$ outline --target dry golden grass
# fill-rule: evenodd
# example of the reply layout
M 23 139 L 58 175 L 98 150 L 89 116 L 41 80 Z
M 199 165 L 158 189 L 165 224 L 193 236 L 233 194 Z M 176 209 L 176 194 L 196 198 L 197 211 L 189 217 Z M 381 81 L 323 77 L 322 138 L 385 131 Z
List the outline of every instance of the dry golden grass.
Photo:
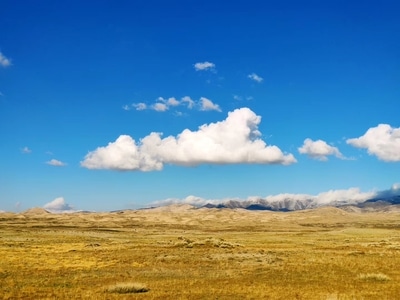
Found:
M 400 294 L 400 217 L 400 213 L 350 213 L 332 208 L 290 213 L 274 213 L 266 211 L 195 209 L 184 206 L 148 210 L 128 211 L 116 213 L 59 215 L 39 213 L 15 214 L 0 214 L 0 298 L 5 299 L 397 299 Z M 136 288 L 144 288 L 148 292 L 140 293 L 134 292 Z M 130 292 L 126 294 L 117 292 L 125 289 Z

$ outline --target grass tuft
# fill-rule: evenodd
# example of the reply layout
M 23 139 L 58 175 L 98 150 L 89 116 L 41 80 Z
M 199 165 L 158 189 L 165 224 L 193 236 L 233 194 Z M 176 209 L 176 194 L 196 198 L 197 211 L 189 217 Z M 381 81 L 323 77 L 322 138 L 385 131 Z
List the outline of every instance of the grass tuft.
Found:
M 389 281 L 390 279 L 390 277 L 382 273 L 368 273 L 366 274 L 360 274 L 358 277 L 359 279 L 369 281 L 377 281 L 382 282 Z
M 114 285 L 109 286 L 106 290 L 107 292 L 112 293 L 126 294 L 131 293 L 141 293 L 148 292 L 149 290 L 144 284 L 138 283 L 134 282 L 136 283 L 118 283 Z

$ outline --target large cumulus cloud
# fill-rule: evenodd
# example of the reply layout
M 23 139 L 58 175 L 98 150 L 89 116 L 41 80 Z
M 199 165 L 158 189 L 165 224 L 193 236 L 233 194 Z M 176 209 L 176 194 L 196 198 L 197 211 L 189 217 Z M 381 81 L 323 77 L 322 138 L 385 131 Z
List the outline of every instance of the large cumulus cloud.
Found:
M 192 166 L 202 164 L 236 164 L 240 163 L 259 164 L 280 164 L 287 165 L 297 162 L 292 154 L 285 154 L 276 146 L 267 145 L 261 138 L 261 133 L 257 130 L 262 118 L 248 108 L 241 108 L 230 112 L 225 120 L 200 126 L 196 132 L 186 129 L 176 136 L 169 136 L 163 139 L 161 133 L 154 132 L 137 142 L 128 135 L 122 135 L 116 140 L 87 154 L 81 164 L 84 168 L 95 169 L 134 170 L 146 171 L 161 170 L 166 163 L 187 166 Z
M 400 128 L 394 128 L 387 124 L 379 124 L 378 126 L 370 128 L 367 131 L 362 137 L 349 139 L 346 142 L 351 145 L 358 148 L 365 148 L 370 155 L 374 155 L 378 157 L 378 159 L 388 162 L 396 162 L 400 161 Z

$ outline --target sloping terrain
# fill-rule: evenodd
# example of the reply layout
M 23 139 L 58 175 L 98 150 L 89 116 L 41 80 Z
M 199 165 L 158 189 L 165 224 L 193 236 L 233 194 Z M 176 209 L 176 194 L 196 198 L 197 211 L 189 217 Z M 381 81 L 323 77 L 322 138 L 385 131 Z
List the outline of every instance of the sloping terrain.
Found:
M 344 209 L 327 207 L 289 212 L 218 208 L 197 208 L 187 205 L 174 205 L 150 209 L 120 211 L 108 213 L 88 213 L 52 214 L 37 208 L 19 214 L 0 212 L 0 294 L 3 299 L 249 299 L 395 299 L 400 293 L 400 270 L 400 212 L 391 210 L 369 212 L 355 206 Z

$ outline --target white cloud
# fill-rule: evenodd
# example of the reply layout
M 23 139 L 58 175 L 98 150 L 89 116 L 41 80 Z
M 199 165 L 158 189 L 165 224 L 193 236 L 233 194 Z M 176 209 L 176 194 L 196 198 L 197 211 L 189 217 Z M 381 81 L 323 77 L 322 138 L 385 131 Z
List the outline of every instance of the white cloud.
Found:
M 229 113 L 225 120 L 215 123 L 205 124 L 199 127 L 197 131 L 186 129 L 176 136 L 169 136 L 161 139 L 162 134 L 154 132 L 143 138 L 137 143 L 130 136 L 122 135 L 114 142 L 110 143 L 105 147 L 100 147 L 86 155 L 80 166 L 92 169 L 137 170 L 144 171 L 161 170 L 165 163 L 188 166 L 203 164 L 236 164 L 240 163 L 263 164 L 280 164 L 287 165 L 297 162 L 292 154 L 285 154 L 276 146 L 269 146 L 259 138 L 262 134 L 257 130 L 262 118 L 247 108 L 241 108 Z
M 316 198 L 318 203 L 327 205 L 333 203 L 338 203 L 355 204 L 373 198 L 377 194 L 374 191 L 370 192 L 361 192 L 359 188 L 351 188 L 346 190 L 332 190 L 318 194 Z
M 149 106 L 144 103 L 134 103 L 130 105 L 125 105 L 121 108 L 128 111 L 134 108 L 139 111 L 149 109 L 159 112 L 167 112 L 170 108 L 175 107 L 182 105 L 187 107 L 187 109 L 191 109 L 196 108 L 201 111 L 210 111 L 212 110 L 221 111 L 219 105 L 214 103 L 210 100 L 202 96 L 198 102 L 193 100 L 188 96 L 183 96 L 180 100 L 174 97 L 167 98 L 159 97 L 156 100 L 156 102 Z M 182 115 L 182 112 L 175 112 L 176 115 Z
M 254 73 L 250 74 L 249 73 L 248 78 L 250 78 L 252 80 L 257 82 L 260 83 L 263 81 L 263 78 Z
M 73 207 L 66 203 L 63 197 L 59 197 L 57 198 L 56 198 L 52 201 L 44 205 L 43 208 L 51 212 L 57 213 L 61 213 L 76 212 L 76 211 Z
M 150 204 L 153 206 L 166 206 L 176 204 L 188 204 L 193 206 L 200 207 L 205 205 L 209 203 L 211 204 L 215 204 L 216 205 L 229 200 L 227 199 L 207 199 L 200 197 L 192 195 L 190 195 L 182 199 L 176 198 L 169 198 L 157 201 L 156 201 Z
M 396 162 L 400 161 L 400 128 L 394 128 L 387 124 L 380 124 L 376 127 L 373 127 L 368 129 L 366 133 L 362 137 L 349 139 L 345 142 L 357 148 L 365 148 L 370 155 L 374 155 L 378 157 L 378 159 L 388 162 Z
M 25 146 L 25 147 L 21 149 L 21 152 L 24 154 L 28 154 L 32 152 L 32 150 Z
M 309 200 L 311 205 L 314 207 L 326 205 L 341 204 L 355 204 L 372 198 L 378 193 L 374 192 L 361 192 L 359 188 L 353 188 L 341 190 L 331 190 L 314 195 L 306 194 L 290 194 L 286 193 L 275 195 L 268 196 L 263 199 L 271 203 L 281 202 L 289 199 L 293 201 L 304 201 Z
M 289 199 L 293 201 L 309 201 L 310 207 L 315 207 L 327 205 L 342 204 L 356 204 L 372 198 L 376 196 L 377 192 L 361 192 L 359 188 L 350 188 L 345 190 L 332 190 L 325 192 L 320 193 L 316 195 L 302 194 L 281 194 L 270 196 L 263 198 L 268 202 L 273 203 L 282 202 Z
M 59 167 L 66 166 L 66 163 L 63 162 L 55 159 L 51 159 L 51 160 L 46 162 L 46 164 L 53 166 Z
M 310 208 L 333 205 L 352 205 L 364 202 L 377 196 L 380 192 L 361 192 L 359 188 L 348 188 L 350 189 L 338 190 L 332 190 L 315 195 L 305 194 L 288 194 L 288 193 L 266 196 L 267 197 L 251 196 L 245 199 L 230 198 L 216 199 L 207 199 L 195 196 L 192 195 L 182 199 L 176 198 L 169 198 L 153 202 L 152 205 L 157 206 L 164 206 L 174 204 L 189 204 L 198 207 L 204 206 L 209 203 L 214 205 L 223 204 L 228 205 L 234 203 L 233 207 L 246 207 L 255 204 L 260 204 L 267 205 L 276 209 L 280 209 L 285 208 L 291 210 Z
M 194 64 L 194 67 L 196 71 L 213 70 L 215 68 L 215 64 L 207 61 L 203 62 L 199 62 Z
M 328 160 L 327 156 L 332 155 L 336 156 L 337 158 L 344 159 L 344 157 L 337 148 L 332 146 L 328 145 L 325 141 L 321 140 L 314 141 L 308 138 L 304 140 L 303 146 L 298 148 L 299 153 L 308 155 L 311 158 L 319 160 L 324 161 Z
M 137 110 L 139 111 L 147 109 L 147 105 L 146 104 L 141 102 L 142 103 L 137 103 L 133 104 L 133 107 Z
M 168 98 L 167 103 L 166 101 L 167 105 L 172 106 L 177 106 L 181 103 L 176 99 L 177 98 L 172 97 Z
M 194 107 L 195 103 L 194 99 L 193 101 L 189 96 L 185 96 L 181 99 L 182 103 L 187 103 L 187 107 L 188 109 L 192 109 Z
M 169 107 L 170 106 L 178 106 L 180 104 L 179 99 L 178 101 L 175 97 L 171 97 L 167 99 L 166 99 L 162 97 L 159 97 L 158 96 L 157 101 L 161 102 L 165 104 Z
M 7 67 L 11 65 L 11 60 L 9 59 L 0 52 L 0 66 L 5 67 Z
M 159 102 L 158 102 L 154 104 L 153 103 L 152 107 L 155 111 L 162 112 L 164 112 L 168 110 L 169 108 L 167 104 Z
M 110 169 L 122 171 L 133 170 L 148 171 L 157 170 L 161 170 L 163 166 L 162 162 L 157 157 L 153 157 L 141 150 L 134 140 L 129 135 L 122 135 L 114 142 L 110 143 L 105 147 L 99 147 L 94 151 L 87 154 L 81 164 L 84 167 L 90 169 Z
M 133 103 L 129 105 L 126 105 L 122 106 L 122 109 L 128 111 L 134 109 L 139 111 L 144 110 L 148 109 L 147 108 L 147 105 L 145 103 L 141 102 L 139 103 Z
M 204 111 L 208 111 L 213 110 L 221 112 L 221 110 L 218 104 L 214 104 L 211 100 L 204 97 L 201 97 L 200 99 L 200 103 L 201 107 L 200 110 Z

